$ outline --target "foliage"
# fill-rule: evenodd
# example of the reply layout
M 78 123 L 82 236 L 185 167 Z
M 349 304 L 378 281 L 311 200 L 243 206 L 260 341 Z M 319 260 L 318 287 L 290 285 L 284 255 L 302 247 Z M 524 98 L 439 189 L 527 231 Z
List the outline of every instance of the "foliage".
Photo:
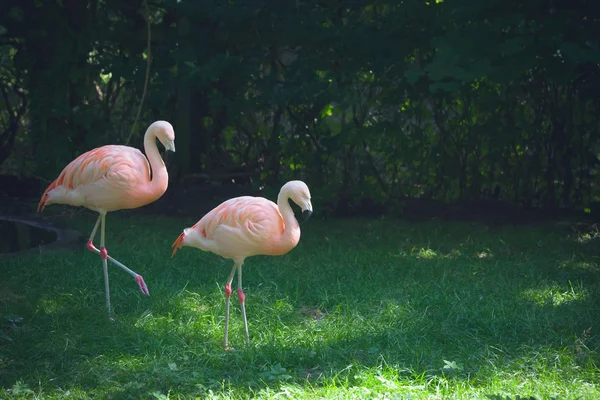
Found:
M 297 178 L 310 180 L 311 187 L 328 192 L 332 207 L 350 212 L 359 202 L 388 203 L 403 197 L 424 197 L 445 200 L 495 198 L 526 206 L 590 208 L 600 195 L 597 183 L 600 103 L 596 94 L 600 88 L 600 4 L 583 0 L 576 3 L 508 0 L 504 2 L 453 1 L 279 2 L 272 0 L 240 2 L 158 0 L 149 3 L 152 35 L 150 81 L 139 128 L 156 119 L 168 119 L 176 127 L 178 150 L 172 174 L 174 180 L 195 173 L 253 182 L 256 186 Z M 0 161 L 7 165 L 21 164 L 6 158 L 18 139 L 27 144 L 29 156 L 35 166 L 20 173 L 51 179 L 70 159 L 96 145 L 125 142 L 143 91 L 147 55 L 145 11 L 142 1 L 99 0 L 42 2 L 9 0 L 0 5 L 0 41 L 2 86 L 18 95 L 0 115 L 0 121 L 17 129 L 0 140 Z M 138 129 L 133 144 L 140 147 L 143 129 Z M 37 16 L 33 26 L 28 16 Z

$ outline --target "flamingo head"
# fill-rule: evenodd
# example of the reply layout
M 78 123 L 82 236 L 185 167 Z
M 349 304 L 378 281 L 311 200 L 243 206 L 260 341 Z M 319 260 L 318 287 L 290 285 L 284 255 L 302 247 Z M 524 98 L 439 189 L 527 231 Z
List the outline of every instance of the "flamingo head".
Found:
M 287 192 L 290 199 L 300 207 L 302 211 L 300 224 L 301 224 L 307 221 L 310 217 L 312 215 L 313 209 L 311 201 L 311 195 L 308 186 L 302 181 L 297 180 L 295 181 L 291 181 L 285 184 L 281 189 L 281 193 Z
M 149 130 L 153 130 L 158 140 L 162 143 L 166 150 L 175 152 L 175 135 L 173 127 L 169 122 L 165 121 L 156 121 L 150 125 Z

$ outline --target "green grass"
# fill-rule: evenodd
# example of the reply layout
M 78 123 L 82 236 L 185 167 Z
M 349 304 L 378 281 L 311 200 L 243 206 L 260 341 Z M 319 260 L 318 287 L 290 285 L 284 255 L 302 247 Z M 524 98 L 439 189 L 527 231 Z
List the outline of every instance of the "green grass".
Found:
M 22 256 L 0 261 L 0 398 L 80 399 L 179 398 L 356 398 L 465 399 L 478 398 L 599 399 L 600 268 L 598 264 L 598 239 L 594 236 L 577 236 L 549 224 L 532 227 L 508 227 L 491 230 L 481 224 L 440 222 L 410 223 L 399 220 L 311 220 L 304 226 L 299 246 L 284 257 L 249 257 L 243 271 L 251 344 L 245 347 L 238 302 L 233 302 L 229 342 L 236 349 L 226 353 L 222 347 L 224 308 L 223 286 L 233 263 L 192 248 L 184 248 L 171 260 L 170 246 L 182 229 L 196 221 L 120 213 L 107 216 L 107 244 L 110 254 L 144 276 L 152 297 L 143 296 L 130 276 L 110 266 L 112 296 L 117 322 L 112 324 L 106 319 L 101 262 L 97 256 L 84 250 Z M 81 213 L 70 221 L 87 234 L 96 219 L 92 213 Z M 9 323 L 15 317 L 23 318 L 22 322 Z

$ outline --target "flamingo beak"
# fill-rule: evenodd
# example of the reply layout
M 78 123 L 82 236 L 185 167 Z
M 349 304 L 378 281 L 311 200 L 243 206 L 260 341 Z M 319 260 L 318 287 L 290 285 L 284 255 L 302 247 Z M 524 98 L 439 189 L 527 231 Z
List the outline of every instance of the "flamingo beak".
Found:
M 170 151 L 175 152 L 175 142 L 172 140 L 168 140 L 166 144 L 165 145 L 166 150 Z
M 304 223 L 309 219 L 312 214 L 312 210 L 307 209 L 307 210 L 302 211 L 301 215 L 301 219 L 300 224 L 302 224 Z

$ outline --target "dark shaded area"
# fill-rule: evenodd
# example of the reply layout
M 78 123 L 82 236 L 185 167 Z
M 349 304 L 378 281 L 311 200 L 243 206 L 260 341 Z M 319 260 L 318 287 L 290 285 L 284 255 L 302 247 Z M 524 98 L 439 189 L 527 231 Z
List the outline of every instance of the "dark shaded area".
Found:
M 34 198 L 40 196 L 40 189 L 43 193 L 42 183 L 38 179 L 30 177 L 21 177 L 14 175 L 0 175 L 0 201 L 9 198 Z
M 321 209 L 332 215 L 381 215 L 419 204 L 414 214 L 423 214 L 429 200 L 461 205 L 424 214 L 464 217 L 462 210 L 494 208 L 493 214 L 528 220 L 522 210 L 576 210 L 596 215 L 600 198 L 600 123 L 600 3 L 587 1 L 481 3 L 475 0 L 452 1 L 298 2 L 190 2 L 158 0 L 145 5 L 140 1 L 95 0 L 50 2 L 8 0 L 0 5 L 0 173 L 51 182 L 66 164 L 85 151 L 106 144 L 126 144 L 141 148 L 143 131 L 153 120 L 168 119 L 175 126 L 177 151 L 168 162 L 175 204 L 163 206 L 171 213 L 186 208 L 183 194 L 209 200 L 216 184 L 224 197 L 232 184 L 252 187 L 254 192 L 271 191 L 269 198 L 287 179 L 305 179 Z M 134 125 L 142 93 L 146 94 L 139 121 Z M 145 87 L 148 61 L 151 73 Z M 4 182 L 17 188 L 22 182 Z
M 34 248 L 40 246 L 44 246 L 56 241 L 58 236 L 57 232 L 53 230 L 32 225 L 22 221 L 4 219 L 0 216 L 0 236 L 2 239 L 0 242 L 0 254 L 5 253 L 13 253 Z
M 450 203 L 438 200 L 422 198 L 398 198 L 391 200 L 386 204 L 379 204 L 370 197 L 364 197 L 355 205 L 336 203 L 329 201 L 321 201 L 319 196 L 313 202 L 316 208 L 316 215 L 321 217 L 379 217 L 387 215 L 401 217 L 409 221 L 447 220 L 452 221 L 477 221 L 494 226 L 530 224 L 545 221 L 556 221 L 577 229 L 587 229 L 583 226 L 593 227 L 600 219 L 597 214 L 568 209 L 550 209 L 520 206 L 499 200 L 481 200 L 454 202 Z M 279 187 L 274 187 L 267 190 L 259 190 L 252 185 L 227 182 L 216 182 L 201 176 L 187 178 L 181 182 L 177 181 L 171 182 L 167 191 L 160 199 L 139 209 L 125 211 L 129 213 L 154 214 L 199 218 L 216 206 L 229 198 L 248 195 L 265 197 L 275 201 Z M 0 213 L 16 215 L 34 215 L 39 197 L 37 191 L 41 184 L 37 179 L 22 180 L 8 191 L 0 190 Z M 17 180 L 13 176 L 9 180 Z
M 0 215 L 0 256 L 9 256 L 19 254 L 23 252 L 43 252 L 63 248 L 70 248 L 83 245 L 82 235 L 78 232 L 69 227 L 64 226 L 64 221 L 57 224 L 56 221 L 51 222 L 34 216 L 4 216 Z M 5 207 L 10 211 L 16 210 L 9 205 L 12 203 L 4 203 L 0 211 L 3 212 Z M 24 203 L 29 204 L 26 200 Z

